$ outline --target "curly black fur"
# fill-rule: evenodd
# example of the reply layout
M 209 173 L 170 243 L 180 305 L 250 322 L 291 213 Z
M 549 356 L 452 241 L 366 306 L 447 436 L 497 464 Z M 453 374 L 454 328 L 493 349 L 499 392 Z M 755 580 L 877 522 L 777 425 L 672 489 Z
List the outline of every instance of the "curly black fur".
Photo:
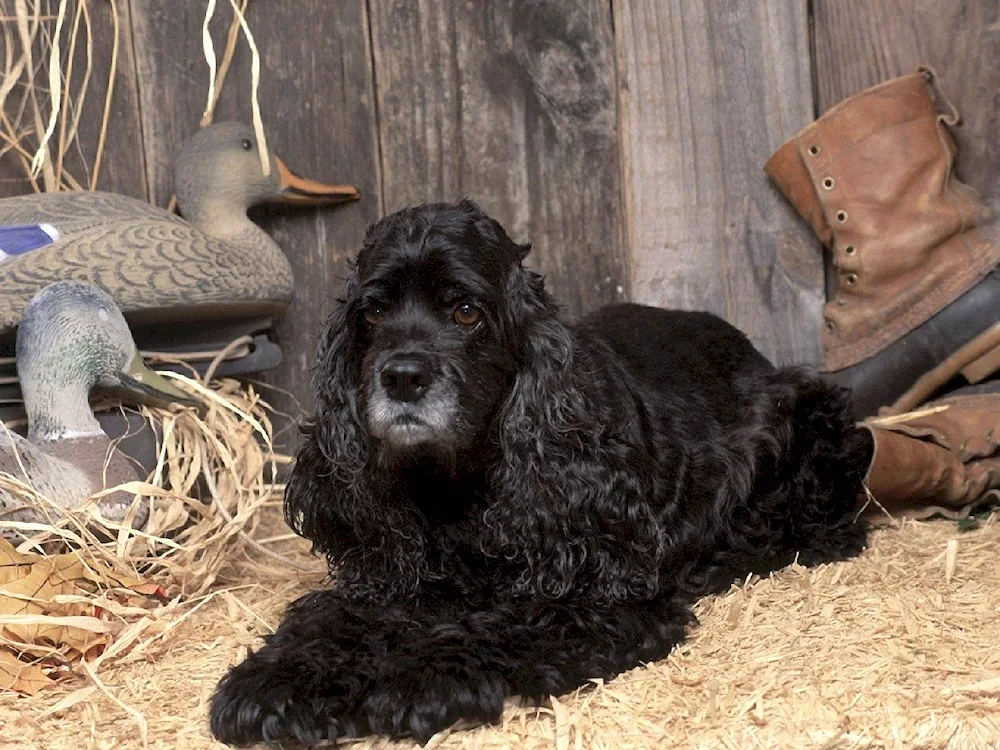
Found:
M 286 495 L 287 519 L 327 559 L 336 576 L 333 588 L 295 601 L 275 634 L 223 679 L 212 703 L 211 724 L 215 737 L 232 744 L 291 739 L 306 743 L 373 732 L 424 740 L 458 720 L 496 721 L 509 694 L 537 700 L 666 656 L 693 621 L 690 600 L 755 572 L 762 573 L 798 560 L 805 564 L 842 559 L 862 550 L 866 528 L 856 520 L 861 482 L 872 452 L 868 433 L 854 428 L 843 394 L 800 370 L 773 368 L 740 332 L 714 316 L 629 305 L 609 306 L 572 327 L 563 323 L 539 276 L 521 266 L 529 246 L 517 244 L 472 202 L 403 209 L 371 227 L 342 300 L 327 324 L 318 355 L 315 418 L 307 430 Z M 391 395 L 397 365 L 420 373 L 409 396 Z

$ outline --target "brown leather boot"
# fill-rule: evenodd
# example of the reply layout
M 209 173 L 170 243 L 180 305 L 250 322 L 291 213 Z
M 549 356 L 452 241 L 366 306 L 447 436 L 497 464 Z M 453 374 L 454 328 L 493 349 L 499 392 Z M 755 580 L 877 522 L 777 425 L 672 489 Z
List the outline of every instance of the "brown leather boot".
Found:
M 1000 499 L 1000 392 L 979 392 L 974 387 L 930 403 L 913 413 L 867 420 L 858 426 L 870 430 L 873 441 L 873 455 L 865 481 L 874 501 L 864 509 L 873 521 L 889 517 L 923 518 L 937 514 L 953 518 L 964 518 L 977 506 Z
M 825 377 L 852 390 L 857 418 L 868 416 L 888 405 L 895 414 L 916 407 L 960 371 L 975 383 L 1000 367 L 1000 272 L 992 273 L 1000 260 L 1000 230 L 974 191 L 954 177 L 953 164 L 956 147 L 946 126 L 957 124 L 958 114 L 940 115 L 935 104 L 935 74 L 923 67 L 917 73 L 891 80 L 846 99 L 788 141 L 768 161 L 764 170 L 809 224 L 831 253 L 838 288 L 824 308 Z

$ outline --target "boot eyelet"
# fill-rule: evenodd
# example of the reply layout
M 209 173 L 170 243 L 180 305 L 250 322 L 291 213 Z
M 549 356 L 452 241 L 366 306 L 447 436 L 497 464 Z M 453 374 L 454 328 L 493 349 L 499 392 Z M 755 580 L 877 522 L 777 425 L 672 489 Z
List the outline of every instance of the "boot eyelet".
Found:
M 835 185 L 835 181 L 833 177 L 827 177 L 822 180 L 822 185 L 825 190 L 832 190 Z
M 857 283 L 858 279 L 857 274 L 852 272 L 845 275 L 844 279 L 847 286 L 853 286 Z
M 843 210 L 838 210 L 835 215 L 838 222 L 845 223 L 848 219 L 848 213 Z
M 844 249 L 846 255 L 853 256 L 856 252 L 856 247 L 853 245 L 847 245 Z
M 815 156 L 820 154 L 821 150 L 820 146 L 815 144 L 809 146 L 807 150 L 810 155 Z

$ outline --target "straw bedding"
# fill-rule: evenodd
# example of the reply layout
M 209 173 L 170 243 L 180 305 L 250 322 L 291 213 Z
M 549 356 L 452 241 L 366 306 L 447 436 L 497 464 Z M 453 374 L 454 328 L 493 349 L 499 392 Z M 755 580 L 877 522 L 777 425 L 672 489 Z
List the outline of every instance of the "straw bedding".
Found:
M 910 522 L 875 532 L 870 549 L 858 560 L 809 570 L 793 567 L 704 601 L 697 607 L 701 626 L 667 659 L 537 709 L 509 705 L 502 726 L 453 730 L 430 741 L 431 746 L 446 748 L 774 748 L 1000 748 L 1000 513 L 982 519 L 977 529 L 962 532 L 952 521 Z M 0 746 L 8 748 L 142 747 L 144 733 L 149 747 L 218 748 L 206 733 L 205 712 L 215 682 L 280 616 L 282 607 L 301 592 L 321 584 L 320 568 L 299 540 L 289 540 L 273 545 L 294 561 L 317 572 L 303 574 L 269 558 L 245 559 L 230 570 L 226 582 L 201 595 L 167 606 L 138 646 L 101 666 L 98 682 L 86 674 L 32 697 L 0 696 Z M 268 506 L 256 534 L 272 537 L 284 534 L 276 507 Z M 389 747 L 380 740 L 364 740 L 357 747 Z

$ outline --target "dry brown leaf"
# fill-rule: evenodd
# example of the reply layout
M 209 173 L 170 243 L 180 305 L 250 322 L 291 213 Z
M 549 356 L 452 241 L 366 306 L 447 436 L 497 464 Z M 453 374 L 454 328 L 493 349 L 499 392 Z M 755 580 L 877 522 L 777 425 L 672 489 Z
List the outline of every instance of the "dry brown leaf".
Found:
M 52 684 L 52 680 L 46 676 L 40 667 L 36 664 L 25 663 L 8 651 L 0 647 L 0 693 L 10 690 L 28 695 L 34 695 L 48 685 Z
M 76 555 L 69 554 L 52 557 L 19 553 L 8 541 L 0 539 L 0 616 L 36 616 L 25 618 L 6 617 L 0 620 L 0 636 L 7 640 L 16 642 L 22 649 L 30 651 L 32 645 L 64 647 L 69 658 L 86 654 L 94 648 L 103 647 L 108 641 L 108 635 L 82 628 L 77 624 L 67 624 L 59 618 L 94 616 L 93 606 L 75 604 L 56 605 L 52 603 L 53 596 L 77 593 L 77 580 L 83 577 L 84 566 Z
M 18 552 L 9 541 L 0 539 L 0 652 L 7 667 L 0 679 L 0 687 L 25 692 L 36 683 L 39 675 L 45 677 L 40 665 L 27 665 L 23 658 L 58 656 L 64 663 L 95 656 L 110 644 L 121 629 L 120 621 L 109 619 L 109 613 L 93 599 L 85 599 L 81 595 L 96 592 L 132 593 L 148 596 L 162 596 L 162 589 L 156 584 L 108 570 L 100 560 L 87 560 L 78 552 L 49 556 Z
M 87 582 L 103 589 L 113 588 L 146 596 L 164 597 L 163 588 L 154 582 L 125 575 L 104 565 L 99 559 L 86 559 L 77 551 L 51 556 L 18 552 L 10 542 L 0 538 L 0 587 L 29 579 L 31 583 L 16 583 L 19 588 L 27 588 L 37 582 L 48 594 L 51 588 L 64 587 L 68 584 L 93 589 Z M 61 591 L 60 594 L 72 594 L 74 591 Z M 39 599 L 50 597 L 35 595 Z M 47 574 L 42 577 L 39 570 Z

